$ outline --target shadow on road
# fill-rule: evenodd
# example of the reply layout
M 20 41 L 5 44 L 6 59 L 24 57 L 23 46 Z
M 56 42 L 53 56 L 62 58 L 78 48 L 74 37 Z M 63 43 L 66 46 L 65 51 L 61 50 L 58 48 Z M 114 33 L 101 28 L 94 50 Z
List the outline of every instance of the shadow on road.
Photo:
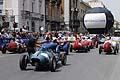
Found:
M 116 54 L 112 53 L 103 53 L 100 55 L 119 55 L 119 53 Z
M 28 65 L 28 68 L 25 70 L 23 71 L 29 71 L 42 72 L 49 72 L 50 71 L 49 68 L 45 67 L 41 67 L 39 70 L 35 70 L 34 66 Z M 60 63 L 58 63 L 57 66 L 57 68 L 55 72 L 61 72 L 63 70 L 59 68 L 63 67 L 63 65 Z M 70 66 L 72 64 L 66 64 L 65 66 Z

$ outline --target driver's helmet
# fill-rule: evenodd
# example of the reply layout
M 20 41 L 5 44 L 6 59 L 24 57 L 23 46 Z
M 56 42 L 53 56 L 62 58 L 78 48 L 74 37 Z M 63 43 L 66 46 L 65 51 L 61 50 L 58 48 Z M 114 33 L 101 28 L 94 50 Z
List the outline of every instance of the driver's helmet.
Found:
M 82 36 L 83 41 L 85 38 L 85 36 Z
M 87 39 L 90 39 L 90 36 L 88 36 Z
M 42 51 L 46 51 L 47 49 L 46 50 L 45 46 L 43 46 L 38 50 Z
M 48 37 L 46 37 L 47 42 L 49 40 L 51 39 Z
M 57 38 L 53 38 L 53 42 L 56 43 L 57 42 Z
M 106 37 L 106 40 L 110 40 L 112 38 L 110 37 Z

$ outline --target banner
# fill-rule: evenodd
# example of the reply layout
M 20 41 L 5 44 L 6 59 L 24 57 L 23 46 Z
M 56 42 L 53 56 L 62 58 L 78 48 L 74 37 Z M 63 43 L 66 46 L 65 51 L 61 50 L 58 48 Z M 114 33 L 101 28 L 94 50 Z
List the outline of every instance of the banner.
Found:
M 86 14 L 84 17 L 84 24 L 87 29 L 91 29 L 94 28 L 92 29 L 97 28 L 105 28 L 106 26 L 106 22 L 107 24 L 106 20 L 107 22 L 105 13 L 88 13 L 90 14 Z

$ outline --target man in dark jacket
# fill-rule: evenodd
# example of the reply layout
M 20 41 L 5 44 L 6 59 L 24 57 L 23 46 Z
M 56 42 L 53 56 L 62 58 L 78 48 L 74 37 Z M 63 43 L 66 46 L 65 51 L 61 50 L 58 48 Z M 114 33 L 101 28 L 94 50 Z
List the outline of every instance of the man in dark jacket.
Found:
M 30 38 L 29 39 L 27 46 L 27 51 L 29 56 L 34 53 L 35 53 L 36 49 L 35 50 L 36 39 L 32 37 Z

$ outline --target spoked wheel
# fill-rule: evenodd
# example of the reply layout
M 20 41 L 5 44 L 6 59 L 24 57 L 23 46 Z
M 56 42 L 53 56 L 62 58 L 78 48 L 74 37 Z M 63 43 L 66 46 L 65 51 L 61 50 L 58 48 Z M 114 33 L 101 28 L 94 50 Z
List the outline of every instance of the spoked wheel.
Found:
M 67 56 L 64 52 L 64 54 L 62 54 L 62 58 L 61 61 L 62 65 L 66 65 L 67 60 Z
M 51 72 L 55 72 L 56 70 L 57 65 L 56 60 L 57 59 L 53 58 L 50 64 L 50 70 Z
M 24 55 L 20 56 L 20 58 L 19 65 L 21 70 L 26 70 L 28 60 L 28 56 L 27 55 Z

